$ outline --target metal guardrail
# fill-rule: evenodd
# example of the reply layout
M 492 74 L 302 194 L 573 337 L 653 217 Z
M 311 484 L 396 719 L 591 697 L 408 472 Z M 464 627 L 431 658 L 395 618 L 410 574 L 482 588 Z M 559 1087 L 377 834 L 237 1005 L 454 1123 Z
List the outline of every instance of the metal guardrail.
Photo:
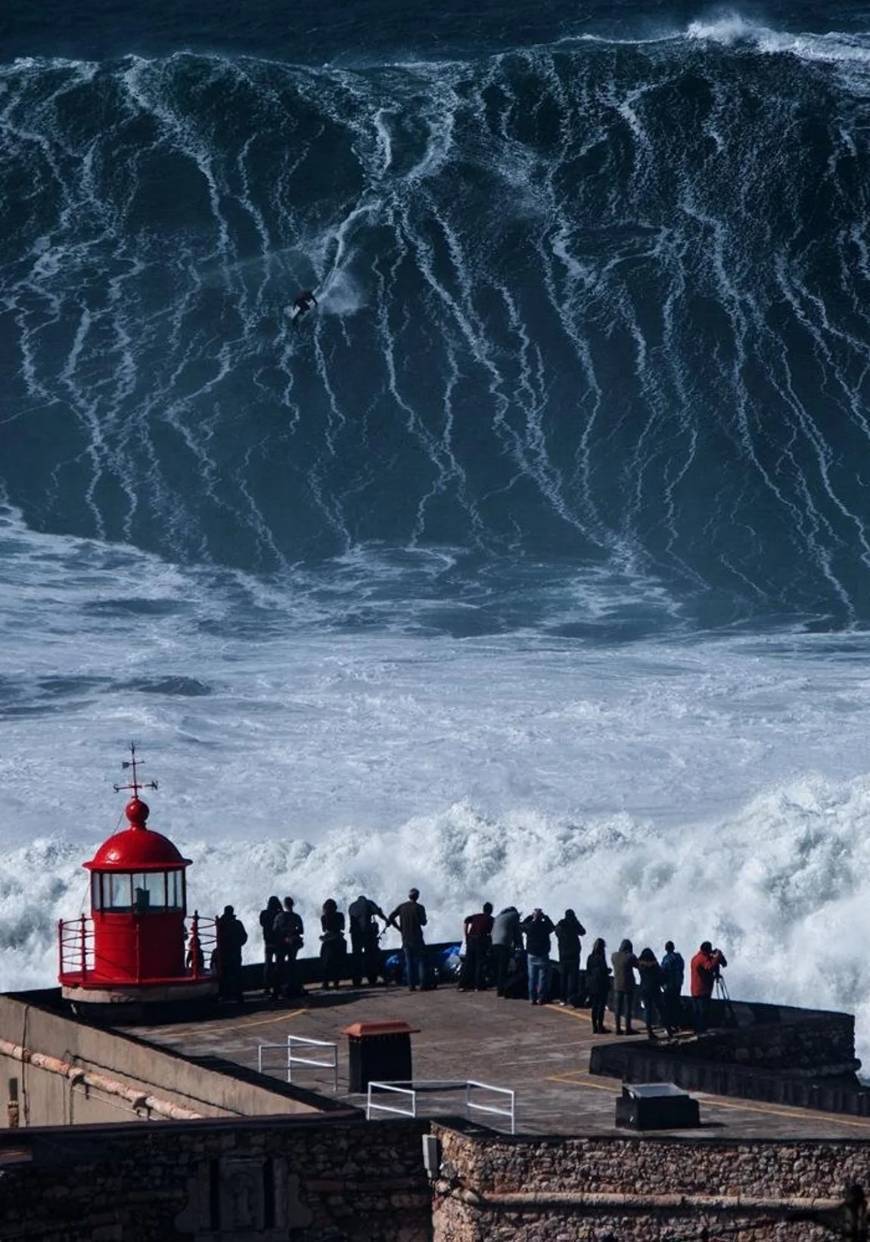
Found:
M 264 1069 L 264 1050 L 281 1048 L 286 1052 L 286 1059 L 282 1065 L 286 1070 L 288 1084 L 292 1084 L 292 1065 L 302 1065 L 333 1070 L 333 1093 L 338 1094 L 338 1048 L 335 1042 L 313 1039 L 296 1035 L 287 1035 L 285 1043 L 258 1043 L 258 1072 L 262 1074 Z M 305 1047 L 330 1049 L 333 1057 L 328 1061 L 318 1060 L 307 1057 L 294 1055 L 294 1045 L 301 1045 Z
M 80 974 L 85 978 L 94 971 L 94 943 L 95 939 L 93 919 L 83 914 L 79 918 L 57 921 L 59 971 L 60 975 L 71 974 Z
M 366 1111 L 366 1119 L 370 1121 L 372 1110 L 394 1113 L 403 1116 L 416 1117 L 416 1089 L 397 1085 L 392 1083 L 370 1081 L 367 1088 Z M 372 1087 L 378 1090 L 410 1096 L 411 1107 L 410 1112 L 384 1104 L 372 1100 Z
M 467 1080 L 465 1097 L 466 1115 L 470 1118 L 471 1111 L 483 1112 L 508 1118 L 510 1122 L 510 1134 L 515 1134 L 516 1109 L 515 1104 L 515 1090 L 501 1087 L 475 1080 Z M 500 1108 L 490 1104 L 483 1104 L 475 1102 L 472 1098 L 472 1090 L 492 1092 L 509 1098 L 509 1108 Z
M 466 1116 L 470 1121 L 472 1112 L 485 1113 L 505 1118 L 509 1121 L 511 1135 L 516 1133 L 516 1102 L 514 1090 L 475 1080 L 406 1080 L 402 1081 L 369 1081 L 366 1098 L 366 1116 L 369 1121 L 373 1111 L 385 1112 L 413 1118 L 417 1117 L 417 1095 L 422 1092 L 434 1093 L 439 1091 L 464 1090 Z M 384 1092 L 410 1097 L 410 1110 L 373 1100 L 373 1089 L 377 1092 Z M 508 1107 L 499 1107 L 492 1103 L 479 1103 L 472 1093 L 483 1091 L 508 1098 Z

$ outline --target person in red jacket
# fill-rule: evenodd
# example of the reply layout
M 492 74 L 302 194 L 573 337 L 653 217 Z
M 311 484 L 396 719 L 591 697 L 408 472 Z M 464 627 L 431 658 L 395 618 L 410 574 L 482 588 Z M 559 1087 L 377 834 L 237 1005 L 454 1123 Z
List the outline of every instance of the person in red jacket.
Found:
M 704 941 L 692 959 L 690 970 L 692 1007 L 694 1028 L 697 1035 L 707 1030 L 709 1010 L 709 1004 L 720 968 L 727 966 L 727 961 L 721 950 L 713 948 L 709 941 Z

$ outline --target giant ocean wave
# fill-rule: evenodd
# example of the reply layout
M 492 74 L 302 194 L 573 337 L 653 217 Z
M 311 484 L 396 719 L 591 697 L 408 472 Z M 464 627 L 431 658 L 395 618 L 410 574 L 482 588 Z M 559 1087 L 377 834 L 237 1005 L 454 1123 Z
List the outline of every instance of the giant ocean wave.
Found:
M 0 243 L 7 496 L 35 527 L 128 542 L 173 558 L 272 572 L 370 547 L 460 547 L 477 559 L 625 568 L 656 577 L 707 626 L 748 618 L 842 626 L 867 621 L 870 538 L 862 458 L 867 449 L 867 145 L 864 118 L 868 36 L 783 34 L 733 16 L 691 22 L 679 33 L 636 42 L 581 37 L 474 58 L 314 67 L 255 57 L 184 53 L 89 62 L 25 59 L 0 67 Z M 321 312 L 295 334 L 285 328 L 287 298 L 309 283 L 321 290 Z

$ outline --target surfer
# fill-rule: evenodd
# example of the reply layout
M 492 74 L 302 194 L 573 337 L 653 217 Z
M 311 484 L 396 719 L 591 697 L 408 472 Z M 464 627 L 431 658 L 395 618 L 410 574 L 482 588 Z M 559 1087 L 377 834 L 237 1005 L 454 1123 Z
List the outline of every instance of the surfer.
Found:
M 301 320 L 312 308 L 318 304 L 315 294 L 312 290 L 303 290 L 294 299 L 290 316 L 292 322 L 296 327 Z

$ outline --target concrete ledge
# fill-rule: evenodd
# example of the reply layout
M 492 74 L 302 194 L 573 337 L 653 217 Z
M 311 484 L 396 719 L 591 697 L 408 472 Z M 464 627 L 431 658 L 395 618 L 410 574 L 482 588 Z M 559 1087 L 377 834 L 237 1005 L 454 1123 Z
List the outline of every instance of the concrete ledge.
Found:
M 774 1068 L 756 1069 L 686 1055 L 679 1048 L 657 1047 L 642 1043 L 626 1044 L 600 1044 L 591 1050 L 589 1068 L 591 1073 L 616 1078 L 628 1082 L 670 1081 L 683 1088 L 723 1096 L 765 1101 L 826 1112 L 870 1117 L 870 1089 L 863 1087 L 854 1075 L 844 1074 L 841 1078 L 829 1077 L 813 1078 Z

